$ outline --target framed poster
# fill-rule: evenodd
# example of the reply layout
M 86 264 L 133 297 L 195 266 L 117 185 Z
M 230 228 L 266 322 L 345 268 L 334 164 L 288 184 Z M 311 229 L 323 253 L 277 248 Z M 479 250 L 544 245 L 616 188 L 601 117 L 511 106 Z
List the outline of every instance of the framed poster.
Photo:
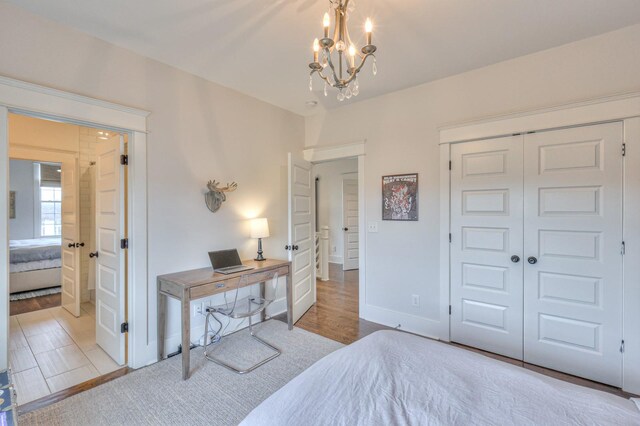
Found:
M 418 221 L 418 173 L 384 176 L 382 178 L 382 220 L 414 221 Z
M 9 217 L 10 219 L 14 219 L 16 218 L 15 205 L 15 195 L 16 195 L 15 191 L 10 191 L 9 200 Z

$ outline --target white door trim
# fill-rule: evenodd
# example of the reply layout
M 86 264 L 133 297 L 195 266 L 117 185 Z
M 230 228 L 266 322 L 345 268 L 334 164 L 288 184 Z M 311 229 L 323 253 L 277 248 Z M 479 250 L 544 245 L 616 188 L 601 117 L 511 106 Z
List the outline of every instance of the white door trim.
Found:
M 316 146 L 307 148 L 303 150 L 303 156 L 305 160 L 313 163 L 357 157 L 358 161 L 358 194 L 359 224 L 360 233 L 359 240 L 359 317 L 366 319 L 366 246 L 366 234 L 365 214 L 365 146 L 366 140 L 359 141 L 340 145 Z
M 0 182 L 0 240 L 5 243 L 0 245 L 0 370 L 8 367 L 9 306 L 8 297 L 9 260 L 8 243 L 8 142 L 7 131 L 8 113 L 12 112 L 76 124 L 113 129 L 129 134 L 129 208 L 128 234 L 133 243 L 128 252 L 128 319 L 130 326 L 128 337 L 128 365 L 135 369 L 156 361 L 157 344 L 150 340 L 147 313 L 150 308 L 147 295 L 155 293 L 155 287 L 149 287 L 147 258 L 146 139 L 148 112 L 87 97 L 0 76 L 0 163 L 5 171 Z
M 626 259 L 632 259 L 624 263 L 623 282 L 624 297 L 623 330 L 625 345 L 623 356 L 623 389 L 628 392 L 640 394 L 640 366 L 636 361 L 640 356 L 640 310 L 636 306 L 640 296 L 640 282 L 636 280 L 640 273 L 640 262 L 634 261 L 640 257 L 640 217 L 632 212 L 640 210 L 640 195 L 635 184 L 640 180 L 640 93 L 630 93 L 545 109 L 491 118 L 471 123 L 464 123 L 440 128 L 440 286 L 441 318 L 447 318 L 450 300 L 450 262 L 448 237 L 450 228 L 450 175 L 449 171 L 450 151 L 449 144 L 519 133 L 590 124 L 618 120 L 624 122 L 624 141 L 627 147 L 624 169 L 624 239 L 626 243 Z M 449 340 L 449 332 L 443 330 L 441 340 Z M 440 322 L 449 325 L 448 319 Z

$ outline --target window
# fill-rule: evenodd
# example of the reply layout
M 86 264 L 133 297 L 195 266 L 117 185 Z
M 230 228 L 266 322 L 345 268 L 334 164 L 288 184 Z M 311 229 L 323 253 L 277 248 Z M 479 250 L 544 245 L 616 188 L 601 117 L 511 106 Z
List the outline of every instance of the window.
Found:
M 40 214 L 41 236 L 60 236 L 62 226 L 61 203 L 62 192 L 60 187 L 40 187 Z
M 61 164 L 51 163 L 34 163 L 35 167 L 36 184 L 35 193 L 36 201 L 35 224 L 36 230 L 42 237 L 57 236 L 61 236 L 62 230 L 62 200 L 61 177 Z

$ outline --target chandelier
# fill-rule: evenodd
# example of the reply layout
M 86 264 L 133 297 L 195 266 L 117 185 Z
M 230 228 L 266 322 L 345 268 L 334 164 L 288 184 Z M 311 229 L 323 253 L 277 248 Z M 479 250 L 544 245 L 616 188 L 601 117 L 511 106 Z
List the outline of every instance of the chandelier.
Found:
M 343 101 L 359 94 L 358 74 L 370 55 L 373 59 L 372 70 L 374 77 L 377 72 L 375 53 L 377 47 L 371 43 L 373 26 L 371 20 L 367 17 L 365 25 L 366 45 L 361 48 L 359 52 L 350 38 L 347 26 L 348 20 L 348 5 L 350 0 L 330 0 L 330 8 L 334 10 L 334 24 L 335 28 L 333 38 L 329 37 L 331 21 L 329 13 L 325 13 L 323 21 L 324 33 L 323 38 L 313 40 L 313 62 L 308 65 L 311 70 L 309 80 L 309 90 L 313 91 L 313 74 L 317 73 L 324 82 L 324 95 L 328 96 L 328 87 L 332 86 L 339 90 L 337 97 L 338 101 Z M 320 51 L 323 59 L 319 61 Z

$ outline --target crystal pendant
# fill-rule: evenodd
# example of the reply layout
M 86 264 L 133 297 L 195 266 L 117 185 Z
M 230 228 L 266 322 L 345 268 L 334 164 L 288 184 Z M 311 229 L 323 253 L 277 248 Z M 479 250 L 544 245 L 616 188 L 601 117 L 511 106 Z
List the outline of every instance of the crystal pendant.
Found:
M 324 96 L 326 97 L 328 94 L 328 83 L 325 82 L 324 89 Z
M 326 55 L 327 54 L 323 52 L 323 58 L 321 64 L 322 67 L 325 68 L 326 68 L 328 64 L 328 60 Z
M 377 66 L 375 57 L 374 56 L 372 67 L 372 72 L 374 76 L 377 74 Z
M 349 99 L 352 97 L 352 91 L 350 87 L 349 87 L 346 89 L 345 96 L 348 100 Z
M 359 83 L 357 75 L 354 81 L 354 89 L 359 89 Z
M 354 89 L 352 91 L 353 96 L 357 96 L 359 93 L 359 89 L 358 87 L 354 87 Z
M 310 74 L 309 83 L 309 90 L 312 91 L 313 91 L 313 79 L 311 75 Z
M 337 100 L 340 102 L 344 101 L 345 97 L 345 95 L 341 92 L 343 91 L 340 91 L 337 96 Z

